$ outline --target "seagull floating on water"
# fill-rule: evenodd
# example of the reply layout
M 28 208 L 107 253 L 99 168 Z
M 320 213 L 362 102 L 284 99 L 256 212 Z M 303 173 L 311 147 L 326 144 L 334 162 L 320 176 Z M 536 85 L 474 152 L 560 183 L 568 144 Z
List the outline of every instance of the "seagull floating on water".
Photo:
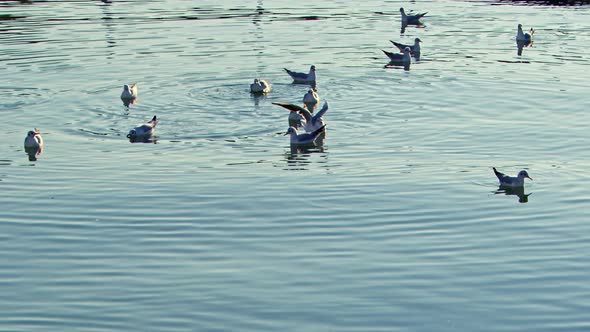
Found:
M 123 88 L 123 90 L 121 94 L 121 99 L 125 99 L 130 100 L 128 99 L 133 99 L 137 98 L 138 94 L 138 87 L 137 83 L 135 83 L 130 87 L 129 85 L 125 84 Z
M 295 83 L 315 83 L 316 79 L 316 75 L 315 71 L 316 71 L 315 65 L 311 65 L 309 73 L 295 72 L 292 71 L 286 68 L 283 69 L 290 75 L 294 82 Z
M 307 109 L 294 104 L 282 102 L 273 102 L 273 104 L 283 107 L 293 112 L 295 112 L 303 116 L 306 122 L 302 124 L 305 131 L 309 133 L 313 132 L 319 128 L 325 126 L 323 118 L 329 107 L 328 102 L 325 102 L 321 110 L 320 110 L 315 114 L 313 114 Z
M 27 136 L 24 141 L 24 147 L 26 152 L 31 155 L 37 155 L 41 153 L 43 149 L 43 139 L 40 132 L 35 128 L 34 132 L 33 130 L 32 130 L 27 133 Z
M 500 172 L 494 167 L 493 166 L 493 170 L 499 181 L 501 186 L 513 188 L 518 187 L 523 187 L 524 185 L 524 179 L 527 178 L 531 180 L 532 180 L 528 174 L 526 170 L 521 170 L 516 177 L 514 177 L 508 176 Z
M 269 92 L 271 88 L 270 84 L 266 81 L 258 78 L 254 80 L 254 82 L 250 85 L 250 89 L 251 93 L 258 94 L 264 94 Z
M 315 144 L 316 140 L 325 130 L 325 125 L 310 133 L 298 134 L 297 129 L 291 126 L 283 136 L 290 135 L 290 145 L 302 145 Z
M 159 121 L 155 115 L 150 121 L 144 124 L 141 124 L 128 132 L 127 138 L 133 139 L 142 138 L 148 138 L 152 136 L 154 132 L 156 126 Z
M 138 87 L 137 83 L 135 83 L 130 87 L 129 85 L 125 84 L 123 88 L 123 90 L 120 97 L 125 107 L 129 107 L 130 104 L 134 104 L 137 102 L 138 92 Z
M 425 16 L 427 12 L 415 14 L 407 15 L 405 12 L 403 6 L 400 10 L 402 22 L 402 24 L 418 24 L 420 23 L 420 19 Z
M 320 99 L 316 89 L 314 88 L 310 88 L 303 98 L 303 103 L 309 107 L 312 106 L 311 109 L 312 107 L 319 103 Z
M 422 42 L 419 38 L 415 38 L 414 43 L 413 45 L 409 45 L 403 44 L 390 40 L 390 42 L 394 44 L 400 51 L 400 52 L 404 52 L 405 48 L 409 46 L 412 55 L 416 55 L 419 56 L 420 52 L 420 42 Z
M 391 63 L 397 64 L 408 65 L 411 63 L 411 52 L 410 47 L 406 47 L 403 54 L 398 53 L 394 53 L 383 50 L 381 51 L 390 59 Z
M 534 32 L 533 28 L 530 28 L 529 32 L 525 33 L 523 32 L 522 28 L 522 24 L 518 24 L 518 29 L 516 39 L 517 42 L 523 42 L 528 43 L 532 42 Z

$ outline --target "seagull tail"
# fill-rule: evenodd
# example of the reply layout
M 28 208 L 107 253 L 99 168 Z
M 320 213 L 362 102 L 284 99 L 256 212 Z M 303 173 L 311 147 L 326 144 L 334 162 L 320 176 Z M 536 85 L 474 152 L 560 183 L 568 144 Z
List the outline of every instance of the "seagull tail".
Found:
M 404 47 L 405 49 L 404 45 L 394 41 L 390 40 L 391 43 L 395 46 L 401 51 L 403 51 Z
M 494 166 L 493 169 L 493 170 L 495 174 L 498 178 L 499 179 L 501 179 L 504 175 L 504 174 L 498 171 L 497 170 Z

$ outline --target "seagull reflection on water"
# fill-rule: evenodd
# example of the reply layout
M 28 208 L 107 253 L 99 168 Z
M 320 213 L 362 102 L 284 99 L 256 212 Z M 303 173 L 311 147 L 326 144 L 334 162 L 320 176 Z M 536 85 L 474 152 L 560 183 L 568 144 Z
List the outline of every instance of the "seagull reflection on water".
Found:
M 267 97 L 267 95 L 265 94 L 255 94 L 251 93 L 251 98 L 254 102 L 255 107 L 256 106 L 259 106 L 261 101 L 265 100 Z
M 151 137 L 145 136 L 131 136 L 127 138 L 129 138 L 129 142 L 132 143 L 150 143 L 157 144 L 158 140 L 158 137 L 154 136 L 149 136 Z
M 310 146 L 290 145 L 290 151 L 285 153 L 285 158 L 287 163 L 288 169 L 293 170 L 306 170 L 306 167 L 312 163 L 310 159 L 311 155 L 315 153 L 325 154 L 324 147 L 320 145 L 316 146 Z
M 518 199 L 519 203 L 526 203 L 528 202 L 528 198 L 532 193 L 525 194 L 524 189 L 524 187 L 517 187 L 513 188 L 501 186 L 499 186 L 497 190 L 493 192 L 494 194 L 499 195 L 503 194 L 506 195 L 513 195 L 518 196 Z
M 28 156 L 29 161 L 35 161 L 37 160 L 38 150 L 36 147 L 24 147 L 25 151 Z

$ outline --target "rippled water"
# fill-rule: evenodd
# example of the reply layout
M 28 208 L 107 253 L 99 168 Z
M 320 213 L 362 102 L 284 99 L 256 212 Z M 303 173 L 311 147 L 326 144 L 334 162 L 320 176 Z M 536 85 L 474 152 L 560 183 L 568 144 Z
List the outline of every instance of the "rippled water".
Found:
M 589 331 L 590 213 L 584 209 L 590 201 L 588 108 L 590 26 L 588 6 L 555 7 L 484 1 L 392 2 L 303 1 L 296 4 L 229 1 L 112 1 L 0 3 L 0 110 L 3 122 L 0 138 L 0 331 Z M 292 152 L 286 136 L 287 111 L 270 103 L 277 101 L 299 103 L 308 87 L 292 84 L 282 67 L 303 71 L 316 64 L 320 97 L 330 102 L 324 147 Z M 397 66 L 389 67 L 381 49 L 392 50 L 391 40 L 409 43 L 416 37 L 422 38 L 422 58 L 406 71 Z M 491 166 L 513 175 L 525 168 L 533 178 L 521 193 L 499 190 Z M 137 124 L 155 115 L 160 118 L 154 144 L 131 144 L 124 135 Z M 36 127 L 43 133 L 46 148 L 36 161 L 30 161 L 22 148 L 26 132 Z M 429 12 L 422 27 L 410 26 L 401 34 L 398 7 Z M 517 23 L 536 28 L 534 44 L 518 56 L 514 39 Z M 255 76 L 270 80 L 274 90 L 264 98 L 253 98 L 247 89 Z M 125 109 L 119 98 L 123 84 L 139 82 L 139 102 Z

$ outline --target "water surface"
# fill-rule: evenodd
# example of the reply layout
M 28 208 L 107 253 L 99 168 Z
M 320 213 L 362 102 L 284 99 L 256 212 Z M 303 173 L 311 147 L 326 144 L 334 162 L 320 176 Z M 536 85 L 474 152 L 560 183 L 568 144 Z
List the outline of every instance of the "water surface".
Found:
M 0 136 L 0 330 L 19 331 L 578 331 L 589 330 L 589 217 L 585 205 L 589 203 L 588 88 L 589 6 L 522 6 L 504 2 L 470 1 L 405 2 L 367 1 L 357 4 L 340 1 L 282 3 L 154 0 L 150 1 L 1 3 L 0 38 L 0 110 L 4 124 Z M 291 150 L 286 136 L 287 112 L 272 101 L 300 102 L 308 87 L 293 84 L 282 68 L 306 71 L 312 63 L 317 66 L 319 97 L 330 102 L 327 137 L 323 147 L 305 151 Z M 389 67 L 381 49 L 392 50 L 391 40 L 411 43 L 417 36 L 423 40 L 421 60 L 409 68 Z M 499 190 L 491 166 L 512 175 L 525 168 L 533 178 L 521 193 Z M 131 144 L 124 135 L 138 123 L 148 121 L 155 114 L 161 119 L 153 144 Z M 23 139 L 34 126 L 43 133 L 47 147 L 33 163 L 23 151 Z M 534 43 L 518 56 L 514 39 L 518 23 L 535 28 Z M 421 27 L 409 26 L 400 34 L 399 7 L 428 13 Z M 139 82 L 139 101 L 126 109 L 119 98 L 123 84 Z M 269 95 L 255 99 L 247 89 L 255 76 L 269 80 L 274 88 Z

